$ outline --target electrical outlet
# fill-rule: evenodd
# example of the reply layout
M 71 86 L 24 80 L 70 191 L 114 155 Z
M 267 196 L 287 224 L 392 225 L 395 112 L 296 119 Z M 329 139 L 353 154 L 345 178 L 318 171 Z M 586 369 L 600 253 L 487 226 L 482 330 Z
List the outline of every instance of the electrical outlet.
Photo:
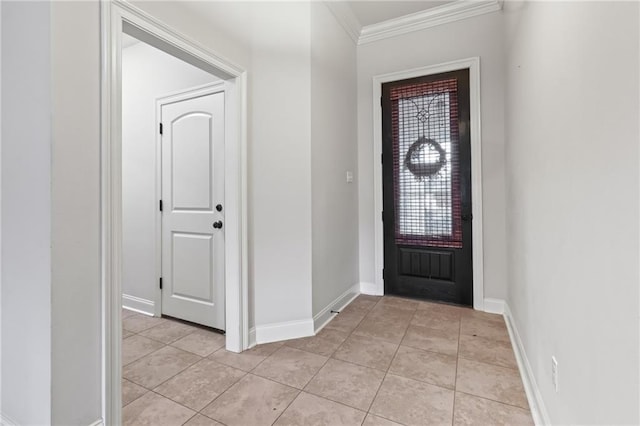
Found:
M 349 171 L 347 171 L 346 174 L 346 182 L 348 183 L 352 183 L 354 179 L 353 174 L 353 172 Z
M 556 392 L 558 392 L 558 363 L 554 355 L 551 359 L 552 363 L 552 383 Z

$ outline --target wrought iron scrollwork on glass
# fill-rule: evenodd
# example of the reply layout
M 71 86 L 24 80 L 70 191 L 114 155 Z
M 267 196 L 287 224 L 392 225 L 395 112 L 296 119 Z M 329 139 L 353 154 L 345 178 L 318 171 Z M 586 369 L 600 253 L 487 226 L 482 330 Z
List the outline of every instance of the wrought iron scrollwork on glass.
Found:
M 446 105 L 441 93 L 432 97 L 425 108 L 418 105 L 417 100 L 424 101 L 424 97 L 417 97 L 410 100 L 418 111 L 414 117 L 422 124 L 422 134 L 407 150 L 404 163 L 405 167 L 413 174 L 416 179 L 420 180 L 437 175 L 447 163 L 447 153 L 440 143 L 435 140 L 424 135 L 429 133 L 429 129 L 431 122 L 435 119 L 441 126 L 446 112 Z M 437 158 L 434 159 L 432 155 L 427 155 L 434 150 L 437 154 Z

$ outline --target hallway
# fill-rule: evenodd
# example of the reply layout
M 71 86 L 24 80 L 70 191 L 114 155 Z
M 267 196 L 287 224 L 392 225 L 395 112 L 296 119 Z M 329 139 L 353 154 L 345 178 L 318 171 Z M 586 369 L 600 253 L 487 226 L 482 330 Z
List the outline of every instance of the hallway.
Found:
M 529 425 L 533 423 L 503 317 L 458 307 L 396 298 L 360 295 L 314 337 L 257 346 L 239 355 L 224 350 L 224 336 L 172 320 L 149 317 L 123 310 L 123 424 L 128 425 L 369 425 L 453 424 L 458 425 Z

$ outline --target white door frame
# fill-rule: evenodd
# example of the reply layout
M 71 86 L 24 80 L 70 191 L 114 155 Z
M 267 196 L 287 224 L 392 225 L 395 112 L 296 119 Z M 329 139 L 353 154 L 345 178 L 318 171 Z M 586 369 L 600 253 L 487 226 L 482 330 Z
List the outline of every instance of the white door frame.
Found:
M 374 211 L 375 237 L 375 286 L 372 293 L 380 295 L 384 294 L 384 284 L 382 270 L 384 266 L 384 232 L 382 218 L 383 205 L 382 170 L 381 158 L 382 152 L 382 109 L 380 100 L 382 95 L 382 84 L 389 82 L 464 69 L 469 69 L 470 88 L 470 121 L 471 151 L 472 205 L 473 224 L 472 230 L 473 298 L 473 308 L 479 310 L 484 310 L 483 255 L 482 183 L 481 140 L 480 68 L 480 60 L 478 56 L 446 63 L 379 75 L 373 77 L 373 143 L 374 199 L 375 207 Z
M 161 120 L 161 111 L 162 105 L 198 97 L 222 92 L 226 92 L 225 88 L 226 82 L 222 80 L 166 94 L 156 98 L 156 130 Z M 156 134 L 156 178 L 155 183 L 156 199 L 160 201 L 163 197 L 162 192 L 162 136 L 158 131 Z M 156 259 L 157 264 L 156 269 L 158 278 L 162 276 L 162 213 L 158 208 L 156 211 L 156 237 L 155 241 Z M 162 291 L 157 285 L 156 290 L 154 304 L 154 312 L 155 316 L 162 316 Z M 225 130 L 235 124 L 229 120 L 231 111 L 229 111 L 226 95 L 224 104 L 225 112 Z M 225 147 L 235 142 L 229 139 L 227 130 L 225 133 Z
M 225 147 L 225 228 L 225 263 L 226 349 L 238 352 L 248 348 L 247 234 L 247 168 L 246 164 L 247 114 L 247 76 L 245 70 L 188 38 L 127 2 L 115 0 L 101 2 L 101 41 L 102 45 L 101 74 L 101 262 L 102 301 L 103 405 L 104 424 L 121 424 L 121 346 L 122 194 L 121 121 L 122 107 L 122 62 L 121 58 L 122 32 L 125 27 L 149 43 L 225 79 L 229 115 L 232 125 L 227 130 L 230 145 Z

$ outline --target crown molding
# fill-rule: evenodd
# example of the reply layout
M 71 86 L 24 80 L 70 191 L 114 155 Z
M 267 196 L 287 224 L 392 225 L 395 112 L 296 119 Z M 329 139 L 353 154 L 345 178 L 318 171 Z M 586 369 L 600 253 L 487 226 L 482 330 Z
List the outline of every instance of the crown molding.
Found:
M 350 7 L 345 1 L 324 1 L 325 4 L 355 44 L 359 44 L 359 38 L 362 30 L 362 26 Z
M 502 9 L 502 0 L 458 0 L 458 1 L 400 17 L 362 27 L 358 39 L 358 44 L 360 45 L 392 37 L 449 23 L 489 13 L 498 11 Z

